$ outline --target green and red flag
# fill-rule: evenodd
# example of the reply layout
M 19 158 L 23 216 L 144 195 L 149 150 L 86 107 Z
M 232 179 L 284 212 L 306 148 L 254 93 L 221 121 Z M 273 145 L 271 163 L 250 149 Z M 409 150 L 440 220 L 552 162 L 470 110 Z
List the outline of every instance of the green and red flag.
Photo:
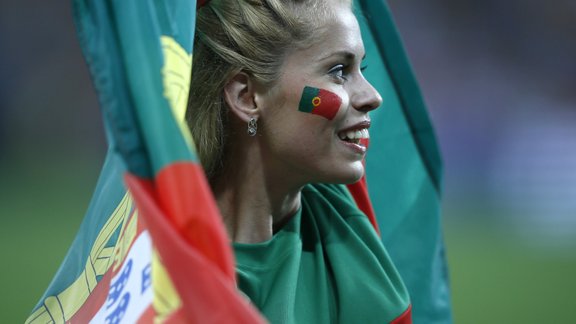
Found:
M 81 45 L 99 96 L 110 148 L 93 200 L 75 242 L 51 285 L 26 322 L 32 323 L 89 322 L 105 323 L 162 321 L 182 323 L 264 323 L 264 318 L 237 292 L 233 253 L 214 199 L 194 150 L 194 145 L 184 120 L 191 72 L 196 6 L 196 2 L 187 0 L 162 1 L 142 0 L 111 1 L 73 0 L 74 16 Z M 129 190 L 124 189 L 122 177 Z
M 185 0 L 162 1 L 142 0 L 105 1 L 73 0 L 74 14 L 80 42 L 100 100 L 109 147 L 100 178 L 80 229 L 62 265 L 26 323 L 100 322 L 113 323 L 125 322 L 260 323 L 266 320 L 236 291 L 234 257 L 215 202 L 195 153 L 194 145 L 184 121 L 191 72 L 196 2 Z M 367 53 L 367 78 L 384 97 L 383 108 L 372 112 L 371 149 L 366 159 L 367 178 L 349 187 L 359 206 L 380 229 L 383 239 L 411 294 L 412 304 L 402 323 L 409 323 L 410 311 L 415 323 L 445 323 L 451 321 L 449 296 L 440 226 L 439 209 L 441 165 L 433 133 L 418 89 L 384 0 L 355 1 Z M 310 100 L 314 111 L 327 102 L 320 89 Z
M 425 104 L 385 0 L 355 0 L 355 7 L 360 25 L 366 52 L 364 63 L 368 66 L 364 73 L 365 77 L 381 94 L 384 104 L 378 109 L 371 112 L 370 145 L 366 158 L 366 177 L 359 182 L 349 187 L 360 208 L 378 224 L 382 240 L 409 292 L 412 304 L 412 316 L 414 323 L 452 323 L 452 318 L 448 274 L 441 225 L 440 209 L 442 164 L 433 128 L 427 113 Z
M 342 100 L 338 95 L 328 90 L 307 86 L 305 86 L 299 104 L 299 111 L 321 116 L 331 121 L 336 115 L 340 108 Z

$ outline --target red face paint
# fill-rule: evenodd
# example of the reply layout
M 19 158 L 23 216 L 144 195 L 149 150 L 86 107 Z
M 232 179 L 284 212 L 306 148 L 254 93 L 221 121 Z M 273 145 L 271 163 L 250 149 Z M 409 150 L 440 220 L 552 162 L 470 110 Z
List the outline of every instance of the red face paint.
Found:
M 337 95 L 327 90 L 306 86 L 305 85 L 299 105 L 299 111 L 313 114 L 321 116 L 331 121 L 336 115 L 343 100 Z

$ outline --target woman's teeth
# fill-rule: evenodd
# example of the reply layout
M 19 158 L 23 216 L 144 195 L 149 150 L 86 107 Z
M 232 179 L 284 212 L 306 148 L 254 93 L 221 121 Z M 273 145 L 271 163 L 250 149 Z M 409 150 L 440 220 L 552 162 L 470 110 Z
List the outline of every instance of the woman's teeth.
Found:
M 369 134 L 368 129 L 362 129 L 358 130 L 354 130 L 342 132 L 341 131 L 338 135 L 341 140 L 358 142 L 361 139 L 367 139 L 369 138 Z

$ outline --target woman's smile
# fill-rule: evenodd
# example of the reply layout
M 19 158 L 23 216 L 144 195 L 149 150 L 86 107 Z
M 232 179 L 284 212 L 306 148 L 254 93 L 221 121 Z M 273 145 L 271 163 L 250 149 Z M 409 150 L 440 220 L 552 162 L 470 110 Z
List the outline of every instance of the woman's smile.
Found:
M 354 152 L 363 156 L 367 150 L 367 146 L 369 138 L 369 132 L 370 122 L 369 120 L 365 120 L 337 132 L 337 136 L 340 142 L 348 149 Z

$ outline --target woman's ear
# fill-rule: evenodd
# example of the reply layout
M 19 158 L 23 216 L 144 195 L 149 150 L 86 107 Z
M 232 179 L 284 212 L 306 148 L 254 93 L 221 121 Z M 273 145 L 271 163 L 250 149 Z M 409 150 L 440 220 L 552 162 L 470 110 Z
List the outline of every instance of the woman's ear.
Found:
M 230 78 L 224 87 L 224 98 L 230 110 L 239 118 L 245 122 L 249 121 L 251 117 L 257 118 L 259 111 L 255 99 L 255 85 L 249 75 L 244 72 L 239 72 Z

